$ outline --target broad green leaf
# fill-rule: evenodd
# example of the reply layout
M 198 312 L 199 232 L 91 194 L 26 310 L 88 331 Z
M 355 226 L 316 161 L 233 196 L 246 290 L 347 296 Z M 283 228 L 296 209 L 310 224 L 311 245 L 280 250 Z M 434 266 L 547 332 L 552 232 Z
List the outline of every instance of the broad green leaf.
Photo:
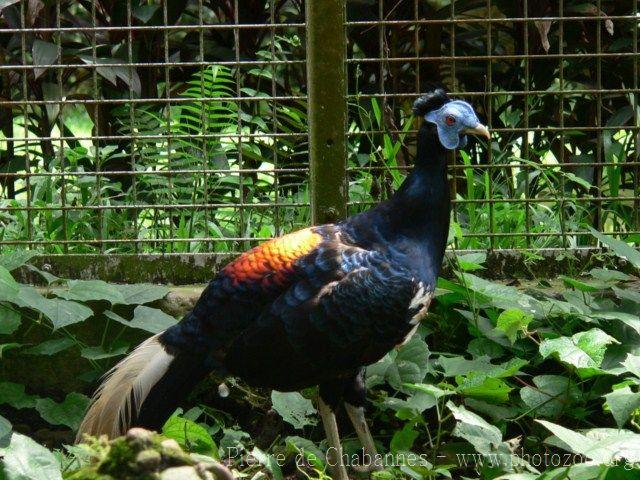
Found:
M 608 406 L 615 420 L 618 427 L 621 428 L 625 425 L 634 411 L 640 407 L 640 393 L 632 392 L 628 385 L 625 387 L 613 390 L 612 392 L 604 396 L 606 400 L 605 405 Z
M 134 311 L 134 317 L 130 322 L 111 311 L 105 311 L 104 315 L 111 319 L 129 327 L 143 330 L 154 334 L 162 332 L 178 322 L 175 318 L 165 313 L 161 310 L 144 306 L 137 306 Z
M 12 426 L 10 422 L 0 414 L 0 449 L 5 448 L 9 443 L 12 430 Z
M 557 415 L 570 405 L 571 401 L 578 398 L 580 393 L 578 388 L 569 378 L 557 375 L 540 375 L 533 378 L 534 387 L 526 386 L 520 389 L 520 396 L 529 409 L 532 409 L 534 415 L 539 416 L 552 417 Z
M 0 266 L 0 301 L 14 302 L 20 290 L 20 286 L 14 279 L 9 271 L 4 267 Z
M 594 292 L 599 290 L 602 288 L 590 284 L 567 276 L 562 275 L 557 278 L 562 280 L 565 284 L 578 290 L 584 292 Z
M 69 300 L 75 300 L 83 302 L 89 301 L 104 300 L 112 304 L 121 304 L 125 303 L 125 298 L 121 291 L 115 286 L 100 280 L 70 280 L 68 283 L 68 289 L 57 288 L 53 289 L 53 293 L 59 297 Z
M 429 350 L 425 341 L 417 335 L 414 335 L 408 343 L 398 349 L 392 350 L 378 362 L 367 367 L 367 386 L 372 386 L 387 382 L 394 388 L 398 390 L 403 390 L 403 384 L 408 383 L 418 383 L 422 382 L 429 368 Z
M 455 392 L 448 390 L 444 390 L 434 385 L 421 383 L 422 384 L 405 384 L 408 388 L 417 390 L 423 392 L 427 393 L 435 399 L 439 399 L 445 396 L 453 395 Z
M 461 281 L 471 290 L 482 295 L 486 298 L 488 303 L 503 310 L 518 308 L 526 313 L 530 314 L 537 318 L 543 317 L 546 313 L 541 302 L 511 286 L 504 285 L 486 280 L 469 273 L 460 274 Z
M 475 357 L 487 357 L 494 359 L 503 356 L 505 353 L 505 349 L 499 344 L 487 338 L 474 338 L 469 344 L 466 351 Z
M 450 357 L 440 356 L 437 361 L 443 368 L 445 377 L 453 377 L 459 375 L 465 375 L 473 371 L 481 372 L 490 370 L 494 365 L 491 364 L 489 357 L 484 356 L 470 360 L 460 356 Z
M 597 238 L 601 242 L 609 247 L 617 256 L 627 260 L 636 268 L 640 268 L 640 252 L 623 241 L 616 239 L 599 232 L 591 227 L 589 227 L 591 234 Z
M 574 431 L 562 426 L 543 420 L 535 420 L 552 432 L 555 437 L 547 438 L 545 442 L 571 452 L 583 455 L 588 458 L 600 463 L 607 464 L 622 459 L 631 462 L 640 462 L 640 435 L 627 430 L 613 429 L 592 429 L 583 433 Z
M 477 253 L 473 253 L 462 255 L 458 255 L 456 258 L 460 267 L 464 271 L 473 271 L 477 270 L 484 269 L 483 263 L 486 261 L 486 253 L 482 252 Z
M 129 344 L 124 344 L 111 349 L 112 350 L 106 350 L 100 346 L 86 347 L 81 349 L 81 356 L 89 360 L 100 360 L 113 357 L 125 355 L 129 348 Z
M 254 447 L 251 454 L 260 464 L 264 466 L 274 480 L 283 480 L 283 476 L 282 471 L 278 462 L 272 455 L 268 454 L 256 447 Z
M 498 316 L 496 328 L 504 333 L 513 345 L 517 337 L 517 333 L 524 330 L 533 319 L 533 317 L 518 309 L 510 309 L 504 311 Z
M 37 252 L 33 250 L 17 250 L 7 254 L 0 255 L 0 265 L 10 271 L 22 266 L 26 263 L 32 258 L 37 255 Z
M 285 443 L 287 446 L 287 450 L 291 453 L 298 453 L 304 455 L 304 458 L 313 466 L 320 469 L 324 468 L 326 461 L 324 453 L 322 451 L 315 443 L 308 439 L 297 436 L 289 436 L 285 438 Z
M 640 303 L 640 292 L 627 288 L 623 289 L 614 286 L 612 288 L 617 297 L 624 300 L 629 300 L 636 303 Z
M 4 334 L 8 335 L 14 333 L 19 327 L 21 323 L 21 317 L 20 313 L 4 304 L 0 304 L 0 334 Z
M 299 392 L 279 392 L 274 390 L 271 394 L 272 405 L 275 411 L 288 423 L 298 430 L 308 425 L 317 425 L 316 411 L 311 401 L 305 398 Z
M 626 358 L 622 363 L 626 370 L 634 375 L 640 379 L 640 356 L 634 355 L 629 353 Z
M 33 43 L 32 54 L 34 66 L 43 66 L 53 65 L 58 57 L 58 48 L 55 44 L 36 39 Z M 34 75 L 36 79 L 42 75 L 46 69 L 44 68 L 34 68 Z
M 406 423 L 402 429 L 395 432 L 391 440 L 390 445 L 390 451 L 396 453 L 405 451 L 411 451 L 413 445 L 419 434 L 413 427 L 412 423 Z
M 0 453 L 3 457 L 4 473 L 5 480 L 62 480 L 61 467 L 59 462 L 54 454 L 28 437 L 15 432 L 11 436 L 9 445 L 5 448 L 0 448 Z
M 8 343 L 0 344 L 0 359 L 2 358 L 5 350 L 9 350 L 17 348 L 21 346 L 21 344 L 15 342 L 12 342 Z
M 544 340 L 539 347 L 539 351 L 542 357 L 545 358 L 551 355 L 557 355 L 560 361 L 564 362 L 577 368 L 579 374 L 583 377 L 587 377 L 598 373 L 598 369 L 600 366 L 604 357 L 607 345 L 613 343 L 619 343 L 614 338 L 608 335 L 600 329 L 595 328 L 588 331 L 576 333 L 571 337 L 562 337 Z
M 457 392 L 464 396 L 475 398 L 493 403 L 503 403 L 507 402 L 509 398 L 509 394 L 513 389 L 507 385 L 504 381 L 498 378 L 488 377 L 486 374 L 478 372 L 471 372 L 468 376 L 464 377 L 460 376 L 456 377 L 456 383 L 458 383 Z
M 139 305 L 149 303 L 164 298 L 169 292 L 168 287 L 149 284 L 129 284 L 127 285 L 112 285 L 123 295 L 123 304 L 130 305 Z
M 43 296 L 31 286 L 22 286 L 15 301 L 19 306 L 39 311 L 47 317 L 52 322 L 54 331 L 60 328 L 83 321 L 91 316 L 93 313 L 91 309 L 85 306 L 75 302 L 59 299 L 49 299 Z
M 534 420 L 541 424 L 549 430 L 565 445 L 564 449 L 582 454 L 593 449 L 595 442 L 581 433 L 577 432 L 556 424 L 543 420 Z
M 176 411 L 167 421 L 162 428 L 162 433 L 167 437 L 175 440 L 187 451 L 211 456 L 219 460 L 216 444 L 205 428 L 194 422 L 183 417 Z
M 82 394 L 73 392 L 68 394 L 62 403 L 57 403 L 49 398 L 41 398 L 36 401 L 35 408 L 44 420 L 53 425 L 63 425 L 68 427 L 75 431 L 79 426 L 83 418 L 85 412 L 90 402 L 89 398 Z
M 30 395 L 25 392 L 25 386 L 11 382 L 0 382 L 0 404 L 7 404 L 16 409 L 29 408 L 33 408 L 36 404 L 38 397 Z
M 39 344 L 24 351 L 23 354 L 36 355 L 53 355 L 74 346 L 76 342 L 70 338 L 60 338 L 46 341 Z
M 630 276 L 622 272 L 615 270 L 611 270 L 603 268 L 593 268 L 589 273 L 592 277 L 601 281 L 609 283 L 609 282 L 626 281 L 630 280 L 632 278 Z
M 483 454 L 487 454 L 495 451 L 502 442 L 502 435 L 500 431 L 497 427 L 486 422 L 483 418 L 468 410 L 463 406 L 457 406 L 450 401 L 446 405 L 452 413 L 457 422 L 452 434 L 456 436 L 464 439 L 471 443 L 478 452 Z
M 383 399 L 382 404 L 387 407 L 395 411 L 398 418 L 407 420 L 411 420 L 422 414 L 426 410 L 436 406 L 436 399 L 431 393 L 427 393 L 423 391 L 417 391 L 408 395 L 406 399 L 395 397 L 387 397 Z

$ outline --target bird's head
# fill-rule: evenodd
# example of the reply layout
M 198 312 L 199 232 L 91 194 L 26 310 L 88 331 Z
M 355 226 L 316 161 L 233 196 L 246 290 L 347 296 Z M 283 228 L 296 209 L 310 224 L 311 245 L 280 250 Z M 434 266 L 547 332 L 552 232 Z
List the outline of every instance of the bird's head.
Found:
M 414 114 L 423 116 L 426 121 L 436 125 L 439 142 L 447 149 L 453 149 L 466 146 L 468 134 L 480 135 L 490 139 L 489 130 L 479 120 L 472 106 L 464 101 L 451 99 L 443 89 L 438 88 L 426 94 L 415 101 L 413 107 Z

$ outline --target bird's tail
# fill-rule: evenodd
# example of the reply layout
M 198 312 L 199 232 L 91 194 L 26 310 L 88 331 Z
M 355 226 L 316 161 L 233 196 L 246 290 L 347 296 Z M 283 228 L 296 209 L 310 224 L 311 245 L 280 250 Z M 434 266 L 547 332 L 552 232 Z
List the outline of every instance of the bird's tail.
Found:
M 76 441 L 81 441 L 85 434 L 96 436 L 104 434 L 112 438 L 122 435 L 133 425 L 158 430 L 179 404 L 189 393 L 197 383 L 209 373 L 201 356 L 181 352 L 176 349 L 166 349 L 161 340 L 163 332 L 148 339 L 137 347 L 131 354 L 121 361 L 107 373 L 102 383 L 94 395 L 90 406 L 78 430 Z

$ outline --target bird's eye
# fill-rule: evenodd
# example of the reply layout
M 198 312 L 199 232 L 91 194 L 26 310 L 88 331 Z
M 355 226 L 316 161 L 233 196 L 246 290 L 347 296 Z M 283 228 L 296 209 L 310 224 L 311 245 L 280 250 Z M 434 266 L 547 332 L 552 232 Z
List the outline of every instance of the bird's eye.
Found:
M 451 115 L 447 115 L 445 118 L 445 120 L 446 124 L 450 126 L 455 124 L 456 122 L 456 118 Z

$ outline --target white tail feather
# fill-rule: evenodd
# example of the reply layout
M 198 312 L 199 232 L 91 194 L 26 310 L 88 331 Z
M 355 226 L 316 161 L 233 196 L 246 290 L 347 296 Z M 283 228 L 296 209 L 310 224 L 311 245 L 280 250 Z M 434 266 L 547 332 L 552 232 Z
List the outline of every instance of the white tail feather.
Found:
M 94 395 L 90 406 L 78 430 L 76 441 L 81 441 L 85 434 L 96 436 L 105 434 L 111 438 L 124 434 L 130 425 L 132 408 L 138 413 L 143 402 L 153 387 L 167 371 L 174 357 L 166 352 L 158 340 L 161 334 L 157 334 L 140 344 L 131 354 L 121 361 L 106 374 L 102 383 Z

